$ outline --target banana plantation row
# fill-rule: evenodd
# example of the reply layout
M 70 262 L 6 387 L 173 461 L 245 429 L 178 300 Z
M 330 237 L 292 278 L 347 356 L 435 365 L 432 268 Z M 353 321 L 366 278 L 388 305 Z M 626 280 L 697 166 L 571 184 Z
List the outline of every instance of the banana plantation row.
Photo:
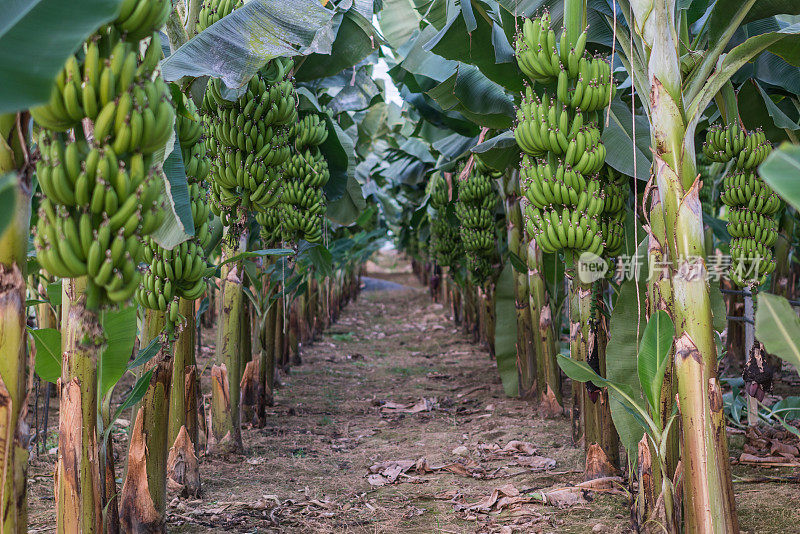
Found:
M 32 377 L 58 385 L 59 421 L 55 489 L 58 532 L 165 531 L 168 478 L 189 494 L 200 493 L 198 455 L 242 452 L 241 423 L 264 424 L 276 367 L 299 363 L 299 354 L 358 292 L 361 267 L 387 236 L 409 255 L 432 292 L 495 358 L 506 395 L 527 398 L 548 418 L 570 413 L 574 442 L 584 442 L 586 479 L 625 474 L 636 493 L 632 518 L 642 532 L 739 532 L 725 424 L 743 428 L 778 424 L 798 436 L 796 397 L 766 402 L 784 360 L 799 366 L 800 323 L 791 307 L 798 282 L 794 259 L 800 95 L 799 8 L 792 2 L 670 0 L 497 0 L 353 2 L 249 0 L 99 0 L 82 6 L 18 8 L 0 34 L 0 59 L 6 84 L 0 89 L 0 196 L 2 344 L 0 384 L 3 473 L 0 532 L 26 532 L 27 455 L 46 436 L 30 434 Z M 203 414 L 196 359 L 201 319 L 217 329 L 209 414 Z M 112 430 L 119 416 L 132 411 L 125 466 L 114 466 Z M 733 374 L 743 370 L 741 379 L 719 377 L 720 362 Z M 115 384 L 133 374 L 132 388 L 115 392 Z

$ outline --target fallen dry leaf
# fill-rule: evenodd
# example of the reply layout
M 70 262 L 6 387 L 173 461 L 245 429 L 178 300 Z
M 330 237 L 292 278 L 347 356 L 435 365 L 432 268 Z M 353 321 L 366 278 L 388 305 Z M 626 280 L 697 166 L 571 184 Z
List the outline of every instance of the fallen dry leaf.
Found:
M 453 455 L 460 456 L 468 456 L 469 452 L 468 448 L 462 445 L 455 448 L 451 451 Z
M 403 461 L 390 461 L 372 465 L 369 469 L 371 474 L 368 477 L 368 482 L 374 486 L 380 486 L 389 483 L 394 483 L 397 479 L 399 475 L 408 471 L 411 467 L 415 465 L 415 461 L 405 460 Z
M 535 455 L 537 451 L 531 443 L 517 440 L 509 441 L 503 449 L 502 448 L 503 452 L 517 452 L 529 455 Z
M 800 456 L 800 452 L 797 446 L 786 443 L 782 441 L 775 439 L 771 440 L 770 454 L 775 455 L 777 454 L 782 456 L 791 457 L 795 457 Z
M 455 510 L 464 510 L 487 513 L 502 499 L 504 499 L 503 504 L 496 507 L 496 511 L 501 511 L 503 506 L 511 503 L 511 498 L 519 497 L 520 493 L 518 489 L 511 483 L 506 484 L 494 489 L 490 495 L 480 501 L 472 504 L 462 505 L 457 505 Z
M 408 519 L 425 514 L 425 509 L 416 507 L 411 505 L 409 505 L 406 510 L 403 514 L 403 518 Z
M 541 493 L 545 504 L 556 506 L 558 508 L 564 508 L 588 502 L 585 496 L 587 490 L 577 487 L 572 488 L 563 488 Z
M 380 406 L 381 413 L 412 413 L 427 412 L 431 411 L 437 407 L 436 399 L 421 398 L 420 400 L 412 404 L 405 404 L 388 401 Z
M 472 387 L 461 393 L 457 394 L 457 398 L 461 398 L 481 390 L 485 390 L 489 389 L 489 385 L 480 385 L 478 386 Z
M 602 477 L 581 482 L 575 485 L 578 486 L 576 487 L 597 491 L 617 489 L 624 484 L 624 478 L 617 476 L 611 476 L 607 477 Z
M 739 458 L 738 462 L 741 464 L 758 465 L 766 467 L 793 467 L 800 466 L 800 462 L 793 460 L 789 460 L 785 457 L 781 456 L 777 456 L 761 457 L 746 453 L 742 453 Z
M 555 468 L 556 462 L 554 459 L 542 456 L 535 455 L 530 457 L 521 457 L 516 460 L 516 465 L 536 470 L 546 470 Z

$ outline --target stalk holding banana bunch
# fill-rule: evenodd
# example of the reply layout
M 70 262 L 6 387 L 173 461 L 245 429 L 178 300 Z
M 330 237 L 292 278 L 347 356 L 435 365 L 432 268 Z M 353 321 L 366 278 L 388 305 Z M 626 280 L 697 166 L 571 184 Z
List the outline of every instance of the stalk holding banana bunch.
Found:
M 209 172 L 210 163 L 206 155 L 201 119 L 191 99 L 183 97 L 184 104 L 191 117 L 177 116 L 177 132 L 185 164 L 190 197 L 195 236 L 170 250 L 161 247 L 151 238 L 146 238 L 143 250 L 143 260 L 149 264 L 143 276 L 142 284 L 136 292 L 136 299 L 143 307 L 166 312 L 167 321 L 174 324 L 179 320 L 178 297 L 194 301 L 205 292 L 206 284 L 203 276 L 207 267 L 204 250 L 210 241 L 208 194 L 204 181 Z
M 171 3 L 166 0 L 125 0 L 119 18 L 90 37 L 78 53 L 70 57 L 54 83 L 49 102 L 32 110 L 32 115 L 41 128 L 37 139 L 42 158 L 36 165 L 39 184 L 45 198 L 41 202 L 34 242 L 40 264 L 53 275 L 72 278 L 87 276 L 87 307 L 95 309 L 106 303 L 119 303 L 131 298 L 139 283 L 139 274 L 136 269 L 141 253 L 141 239 L 159 228 L 163 214 L 158 203 L 163 184 L 153 168 L 153 153 L 165 144 L 172 130 L 174 113 L 167 86 L 154 72 L 162 53 L 160 37 L 153 31 L 165 22 Z M 138 40 L 149 35 L 149 43 L 141 54 Z
M 540 97 L 528 86 L 517 113 L 517 124 L 514 130 L 515 137 L 523 153 L 520 169 L 521 190 L 526 200 L 524 210 L 527 231 L 537 242 L 544 252 L 552 253 L 560 249 L 571 250 L 579 254 L 585 251 L 610 258 L 618 253 L 622 245 L 624 209 L 627 192 L 624 178 L 607 169 L 604 176 L 599 175 L 605 164 L 606 148 L 602 145 L 597 112 L 607 106 L 615 91 L 609 63 L 600 58 L 587 58 L 585 51 L 587 32 L 582 32 L 574 44 L 569 43 L 564 29 L 558 39 L 550 24 L 550 15 L 546 13 L 540 17 L 525 20 L 522 31 L 517 37 L 515 47 L 520 68 L 535 82 L 556 84 L 556 97 L 546 92 Z
M 749 287 L 761 285 L 775 268 L 773 248 L 778 236 L 778 219 L 775 215 L 781 208 L 781 201 L 777 194 L 757 175 L 756 168 L 766 159 L 772 148 L 761 129 L 745 132 L 735 123 L 727 127 L 714 126 L 709 129 L 703 148 L 703 154 L 712 161 L 725 163 L 733 159 L 733 170 L 723 178 L 723 186 L 720 198 L 730 208 L 727 229 L 731 236 L 730 251 L 732 263 L 729 273 L 730 279 L 740 287 Z

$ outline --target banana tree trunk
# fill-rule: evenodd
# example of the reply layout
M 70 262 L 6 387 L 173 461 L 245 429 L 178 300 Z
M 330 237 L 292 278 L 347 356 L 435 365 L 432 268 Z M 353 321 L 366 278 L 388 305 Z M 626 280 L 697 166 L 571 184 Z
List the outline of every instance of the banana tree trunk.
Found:
M 241 420 L 252 424 L 256 422 L 255 417 L 259 383 L 258 384 L 259 371 L 258 367 L 260 360 L 253 359 L 252 328 L 252 313 L 249 298 L 243 298 L 241 329 L 240 384 L 240 402 Z
M 316 321 L 317 315 L 317 299 L 316 278 L 312 275 L 309 280 L 306 301 L 305 320 L 308 328 L 309 336 L 307 341 L 310 345 L 316 338 L 317 334 L 317 325 Z
M 646 441 L 639 445 L 639 456 L 647 459 L 646 464 L 653 467 L 649 474 L 650 480 L 649 484 L 643 483 L 640 476 L 639 495 L 638 520 L 640 524 L 664 523 L 666 517 L 672 517 L 673 523 L 666 526 L 671 533 L 679 530 L 677 510 L 666 511 L 664 499 L 659 498 L 663 484 L 661 469 L 657 468 L 659 461 L 663 462 L 670 477 L 674 479 L 680 456 L 679 433 L 673 430 L 669 435 L 663 453 L 655 450 L 650 442 Z M 664 223 L 664 213 L 659 196 L 653 195 L 650 207 L 650 223 L 648 237 L 648 263 L 651 267 L 651 275 L 648 280 L 646 305 L 648 318 L 660 309 L 669 312 L 673 304 L 672 287 L 668 269 L 663 267 L 667 264 L 665 251 L 661 244 L 666 242 L 666 229 Z M 670 363 L 666 369 L 660 395 L 660 428 L 665 428 L 673 412 L 677 390 L 674 364 Z M 670 362 L 674 361 L 674 349 L 670 349 Z M 646 453 L 641 447 L 647 448 Z M 657 415 L 651 412 L 651 417 Z
M 259 386 L 258 393 L 257 410 L 256 408 L 258 425 L 262 427 L 265 423 L 265 417 L 266 407 L 272 405 L 274 401 L 273 392 L 275 369 L 275 359 L 276 349 L 275 345 L 277 310 L 276 302 L 270 307 L 263 322 L 259 337 L 260 343 Z
M 534 334 L 532 329 L 531 316 L 529 309 L 529 291 L 527 277 L 524 273 L 514 272 L 515 288 L 515 300 L 518 330 L 518 347 L 517 352 L 520 381 L 520 392 L 522 397 L 530 401 L 534 401 L 539 397 L 538 390 L 539 386 L 544 385 L 536 380 L 538 362 L 533 338 Z M 526 250 L 523 246 L 522 250 Z
M 462 330 L 464 334 L 471 335 L 472 327 L 472 311 L 469 287 L 468 281 L 464 286 L 460 288 L 461 297 L 463 312 Z
M 102 506 L 104 511 L 103 518 L 103 533 L 108 534 L 115 534 L 119 532 L 120 524 L 118 490 L 116 479 L 116 469 L 114 455 L 114 447 L 113 438 L 109 437 L 105 441 L 105 445 L 100 445 L 101 487 L 103 494 Z M 113 424 L 111 402 L 113 388 L 100 399 L 100 417 L 104 431 Z
M 513 269 L 517 330 L 517 364 L 519 376 L 520 397 L 532 400 L 537 397 L 536 387 L 544 384 L 536 381 L 537 356 L 535 352 L 535 346 L 532 338 L 531 317 L 529 309 L 529 292 L 527 276 Z M 507 226 L 508 246 L 510 252 L 526 262 L 528 252 L 523 239 L 524 227 L 519 197 L 515 190 L 505 196 L 505 206 Z
M 306 344 L 311 336 L 308 328 L 307 313 L 309 303 L 308 300 L 308 295 L 307 291 L 302 294 L 298 295 L 297 300 L 296 308 L 298 327 L 298 340 L 300 344 Z
M 287 360 L 286 343 L 286 322 L 283 297 L 281 297 L 272 305 L 276 307 L 276 313 L 274 343 L 274 355 L 276 362 L 276 364 L 285 369 L 288 362 Z
M 102 533 L 102 497 L 99 463 L 100 455 L 97 428 L 98 395 L 97 366 L 105 340 L 98 312 L 85 307 L 85 296 L 83 292 L 83 279 L 76 280 L 66 279 L 64 283 L 62 302 L 62 374 L 60 382 L 59 441 L 58 456 L 55 473 L 55 490 L 57 509 L 57 533 Z
M 184 324 L 175 342 L 170 395 L 168 436 L 167 443 L 171 445 L 167 462 L 167 478 L 184 488 L 184 495 L 198 496 L 200 492 L 200 482 L 199 467 L 197 462 L 198 436 L 196 389 L 196 360 L 195 355 L 196 339 L 195 300 L 180 299 L 179 310 L 184 319 Z
M 262 288 L 262 301 L 264 306 L 268 306 L 267 310 L 260 312 L 265 315 L 260 318 L 260 326 L 258 332 L 259 351 L 258 382 L 255 419 L 257 426 L 262 427 L 266 424 L 266 407 L 273 405 L 273 390 L 276 359 L 276 348 L 275 343 L 278 306 L 277 301 L 270 304 L 275 290 L 275 285 L 267 281 L 266 276 Z
M 0 259 L 0 277 L 2 284 L 0 291 L 0 435 L 4 436 L 0 444 L 0 454 L 3 480 L 0 498 L 0 533 L 27 532 L 26 477 L 28 455 L 27 444 L 30 438 L 25 419 L 27 401 L 26 380 L 26 330 L 25 281 L 20 266 L 24 267 L 24 255 L 19 263 L 7 257 Z M 6 230 L 7 234 L 16 232 L 16 223 Z M 5 255 L 4 243 L 0 242 L 0 247 Z M 6 241 L 5 235 L 1 241 Z
M 26 494 L 29 430 L 25 422 L 27 407 L 26 374 L 27 356 L 26 309 L 26 255 L 30 229 L 31 192 L 30 171 L 26 166 L 26 148 L 23 143 L 26 136 L 27 114 L 0 114 L 0 175 L 14 172 L 18 181 L 15 187 L 15 212 L 5 231 L 0 236 L 0 335 L 0 437 L 0 465 L 2 480 L 0 487 L 0 534 L 27 533 L 27 505 Z
M 166 340 L 157 355 L 145 365 L 144 372 L 152 371 L 148 387 L 137 411 L 128 449 L 127 467 L 120 500 L 120 519 L 125 533 L 143 533 L 166 532 L 166 495 L 168 444 L 168 433 L 163 430 L 169 426 L 169 413 L 172 372 L 172 340 Z M 148 343 L 163 330 L 165 323 L 164 312 L 146 310 L 143 342 Z
M 745 358 L 745 328 L 743 322 L 732 319 L 742 317 L 744 313 L 744 303 L 742 295 L 732 294 L 728 296 L 726 305 L 727 323 L 726 350 L 725 369 L 733 374 L 741 373 L 744 366 Z M 723 283 L 727 283 L 726 287 L 729 289 L 739 290 L 730 280 L 723 280 Z
M 673 303 L 670 311 L 676 328 L 675 362 L 682 435 L 685 531 L 701 533 L 735 533 L 739 531 L 732 488 L 727 439 L 725 432 L 722 395 L 717 377 L 717 356 L 713 333 L 709 290 L 704 259 L 705 245 L 694 148 L 694 126 L 687 128 L 681 92 L 681 80 L 672 1 L 637 1 L 631 2 L 637 27 L 642 26 L 644 40 L 651 47 L 648 68 L 650 115 L 655 181 L 664 214 L 666 242 L 660 244 L 670 263 Z
M 288 343 L 290 355 L 290 364 L 293 366 L 298 366 L 302 364 L 300 352 L 301 324 L 300 326 L 302 314 L 300 302 L 296 300 L 292 305 L 287 308 L 288 316 Z
M 536 379 L 539 385 L 541 403 L 539 410 L 545 417 L 557 417 L 563 414 L 563 403 L 560 370 L 556 362 L 556 332 L 554 327 L 553 314 L 544 276 L 544 271 L 542 259 L 542 251 L 538 246 L 535 239 L 528 239 L 527 263 L 528 267 L 529 309 L 531 320 L 533 340 L 536 346 L 535 350 L 537 356 Z
M 218 324 L 216 355 L 216 363 L 211 369 L 212 387 L 212 395 L 210 424 L 207 447 L 209 453 L 241 452 L 243 447 L 239 422 L 239 380 L 238 373 L 241 348 L 241 309 L 244 296 L 239 263 L 233 263 L 224 275 Z
M 463 311 L 461 295 L 461 288 L 455 284 L 453 279 L 448 273 L 448 282 L 450 309 L 454 323 L 457 327 L 462 325 L 463 319 Z
M 495 348 L 494 344 L 495 330 L 496 325 L 495 321 L 494 304 L 495 300 L 494 289 L 494 283 L 490 281 L 478 290 L 478 297 L 480 302 L 481 312 L 481 328 L 480 333 L 482 340 L 486 345 L 491 359 L 495 359 Z
M 605 477 L 607 473 L 616 473 L 620 467 L 620 440 L 611 416 L 609 393 L 607 389 L 601 389 L 595 394 L 583 387 L 587 397 L 594 405 L 589 409 L 584 409 L 584 415 L 593 417 L 591 424 L 599 438 L 587 460 L 601 459 L 599 465 L 593 462 L 591 466 L 597 470 L 593 473 L 587 473 L 593 478 Z M 595 325 L 596 355 L 589 353 L 590 364 L 598 366 L 601 377 L 606 375 L 606 349 L 609 338 L 609 326 L 608 319 L 609 315 L 605 309 L 605 302 L 603 296 L 607 289 L 607 280 L 602 280 L 597 283 L 599 288 L 595 295 L 598 310 Z M 590 360 L 596 358 L 594 362 Z
M 249 298 L 243 298 L 241 309 L 241 320 L 240 324 L 241 332 L 240 338 L 241 338 L 239 366 L 239 373 L 242 374 L 248 362 L 252 361 L 252 341 L 251 318 L 251 307 Z
M 473 343 L 478 343 L 480 336 L 480 318 L 479 307 L 477 301 L 477 292 L 474 285 L 470 282 L 467 282 L 464 292 L 465 300 L 468 312 L 468 321 L 465 322 L 465 333 L 471 336 Z
M 163 343 L 156 356 L 146 364 L 144 372 L 152 371 L 150 382 L 137 410 L 128 448 L 128 460 L 120 503 L 120 521 L 125 532 L 136 533 L 166 532 L 168 432 L 163 432 L 169 425 L 170 384 L 172 380 L 172 342 L 169 340 Z M 146 310 L 142 342 L 146 344 L 159 335 L 165 326 L 164 312 Z
M 781 219 L 780 224 L 778 238 L 775 244 L 773 257 L 775 258 L 776 268 L 772 275 L 771 293 L 789 298 L 791 291 L 790 277 L 791 271 L 791 263 L 789 260 L 789 255 L 791 251 L 791 243 L 794 230 L 794 218 L 787 207 Z
M 793 263 L 790 259 L 792 237 L 794 230 L 794 218 L 790 211 L 787 207 L 780 221 L 778 237 L 774 247 L 775 270 L 772 275 L 771 293 L 792 299 L 793 285 L 791 281 L 791 267 Z M 768 367 L 773 371 L 773 381 L 780 380 L 782 361 L 776 356 L 769 353 L 766 357 Z
M 577 441 L 583 438 L 585 453 L 585 479 L 592 479 L 615 475 L 619 466 L 619 441 L 612 423 L 607 390 L 598 387 L 592 383 L 581 384 L 573 382 L 573 408 L 572 419 L 573 439 Z M 605 331 L 593 310 L 596 304 L 592 302 L 596 297 L 590 284 L 583 283 L 572 275 L 569 275 L 570 352 L 573 360 L 586 362 L 602 377 L 605 373 Z

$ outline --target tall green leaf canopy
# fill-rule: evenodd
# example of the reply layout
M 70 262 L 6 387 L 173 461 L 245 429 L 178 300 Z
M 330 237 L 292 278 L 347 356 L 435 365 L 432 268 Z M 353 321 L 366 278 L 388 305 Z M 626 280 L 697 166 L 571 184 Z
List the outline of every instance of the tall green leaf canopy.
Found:
M 82 0 L 78 2 L 67 2 L 52 0 L 11 0 L 2 4 L 3 15 L 0 19 L 0 71 L 2 78 L 0 85 L 0 113 L 21 111 L 47 102 L 53 80 L 62 68 L 68 56 L 76 51 L 86 38 L 98 28 L 116 17 L 121 0 Z
M 435 101 L 442 110 L 458 112 L 475 124 L 495 128 L 509 128 L 515 113 L 513 99 L 505 93 L 502 87 L 489 79 L 475 66 L 460 62 L 445 59 L 427 50 L 426 45 L 437 33 L 435 27 L 429 25 L 397 53 L 402 59 L 399 64 L 390 71 L 396 80 L 402 80 L 411 92 L 423 92 Z M 410 78 L 401 76 L 401 71 L 405 71 L 415 76 Z
M 341 20 L 337 27 L 336 36 L 329 51 L 322 51 L 309 55 L 300 65 L 295 74 L 296 80 L 301 82 L 333 75 L 345 69 L 357 64 L 373 52 L 381 44 L 381 40 L 371 23 L 371 21 L 353 9 L 344 13 L 339 13 L 334 17 L 334 21 Z
M 343 14 L 327 8 L 316 0 L 252 0 L 214 24 L 183 45 L 161 64 L 165 80 L 176 81 L 184 77 L 195 78 L 205 76 L 219 78 L 237 95 L 257 71 L 271 59 L 282 56 L 306 55 L 314 53 L 330 54 L 336 37 L 334 16 Z

